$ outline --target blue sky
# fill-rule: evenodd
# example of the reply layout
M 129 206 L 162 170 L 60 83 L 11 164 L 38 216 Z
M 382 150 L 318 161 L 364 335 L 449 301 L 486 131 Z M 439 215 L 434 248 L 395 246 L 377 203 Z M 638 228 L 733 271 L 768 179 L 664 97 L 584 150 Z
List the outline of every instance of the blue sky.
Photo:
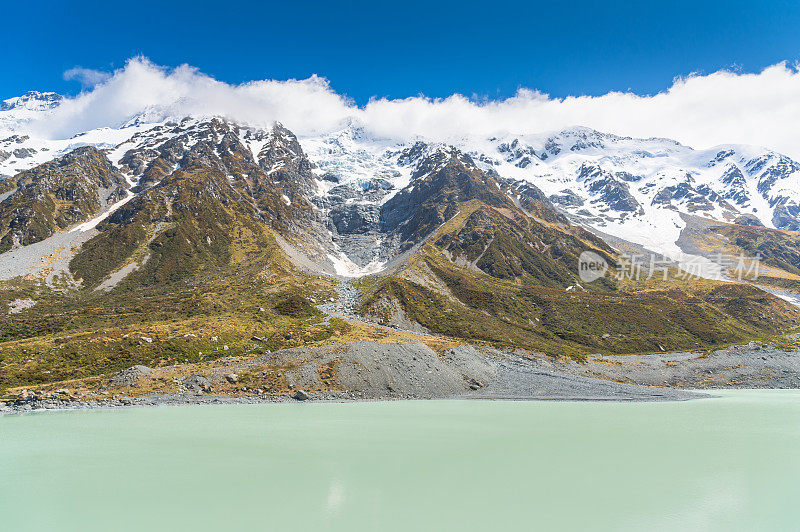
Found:
M 127 59 L 140 53 L 159 65 L 174 66 L 185 62 L 220 80 L 235 83 L 256 79 L 304 78 L 315 73 L 330 79 L 333 89 L 363 104 L 372 96 L 396 98 L 418 95 L 443 97 L 455 92 L 492 99 L 507 97 L 523 85 L 555 96 L 604 94 L 615 89 L 649 95 L 668 88 L 675 76 L 734 67 L 750 73 L 782 60 L 800 60 L 800 2 L 706 2 L 700 1 L 582 2 L 401 1 L 393 2 L 291 2 L 249 4 L 232 0 L 221 2 L 104 2 L 17 2 L 3 6 L 4 28 L 0 35 L 4 63 L 0 86 L 0 99 L 33 89 L 75 94 L 81 90 L 79 82 L 63 80 L 63 72 L 76 66 L 107 71 L 122 67 Z

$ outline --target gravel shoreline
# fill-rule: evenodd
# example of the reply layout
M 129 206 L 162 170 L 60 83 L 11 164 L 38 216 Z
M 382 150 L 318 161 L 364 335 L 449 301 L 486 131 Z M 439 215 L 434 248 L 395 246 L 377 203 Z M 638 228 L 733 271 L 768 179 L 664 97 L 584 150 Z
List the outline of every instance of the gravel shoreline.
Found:
M 621 383 L 545 368 L 539 360 L 516 354 L 464 345 L 446 351 L 442 357 L 419 342 L 394 343 L 356 342 L 338 350 L 331 348 L 298 348 L 270 354 L 270 363 L 289 362 L 293 367 L 288 377 L 292 391 L 280 394 L 230 395 L 219 389 L 234 369 L 241 371 L 261 363 L 259 358 L 190 375 L 182 381 L 181 391 L 176 393 L 155 393 L 137 396 L 131 393 L 139 382 L 155 379 L 159 370 L 135 366 L 116 375 L 100 387 L 109 397 L 88 399 L 63 389 L 48 393 L 32 392 L 5 406 L 0 405 L 0 415 L 38 411 L 218 404 L 264 404 L 306 401 L 317 402 L 355 402 L 359 401 L 443 399 L 476 400 L 619 401 L 673 401 L 709 397 L 705 394 L 669 388 Z M 344 390 L 310 391 L 319 385 L 317 367 L 337 361 L 337 380 Z
M 155 396 L 131 398 L 124 402 L 114 400 L 104 401 L 77 401 L 66 403 L 59 403 L 51 401 L 36 401 L 0 406 L 0 416 L 48 412 L 98 410 L 110 410 L 136 408 L 151 408 L 175 406 L 250 405 L 284 404 L 301 402 L 296 399 L 289 395 L 262 397 L 239 397 L 220 395 L 193 396 L 189 395 L 176 396 Z M 472 395 L 432 398 L 420 398 L 414 397 L 400 398 L 396 397 L 370 398 L 336 394 L 331 392 L 319 393 L 309 393 L 309 398 L 303 402 L 314 403 L 350 403 L 396 401 L 431 401 L 454 400 L 485 401 L 541 401 L 564 402 L 631 402 L 682 401 L 715 397 L 711 394 L 679 390 L 677 394 L 671 394 L 672 390 L 660 390 L 650 395 L 646 394 L 636 397 L 617 396 L 561 395 L 527 397 L 511 394 L 483 395 Z
M 646 386 L 659 386 L 674 389 L 711 389 L 729 388 L 752 389 L 800 389 L 800 351 L 783 351 L 770 346 L 752 342 L 748 344 L 732 346 L 707 353 L 681 352 L 644 354 L 640 355 L 594 355 L 584 363 L 538 356 L 537 361 L 542 367 L 552 371 Z
M 681 401 L 712 396 L 698 391 L 729 388 L 800 389 L 800 352 L 778 350 L 773 347 L 754 343 L 726 348 L 709 353 L 659 353 L 640 355 L 595 355 L 582 362 L 520 351 L 512 352 L 463 344 L 439 354 L 418 341 L 386 343 L 365 341 L 335 346 L 287 349 L 248 359 L 235 358 L 220 359 L 202 369 L 191 365 L 154 368 L 135 366 L 104 380 L 95 381 L 90 388 L 24 391 L 13 401 L 0 405 L 0 415 L 35 411 L 217 404 L 263 404 L 305 401 L 318 402 L 441 399 L 478 400 L 631 401 Z M 263 379 L 243 385 L 236 375 L 248 375 Z

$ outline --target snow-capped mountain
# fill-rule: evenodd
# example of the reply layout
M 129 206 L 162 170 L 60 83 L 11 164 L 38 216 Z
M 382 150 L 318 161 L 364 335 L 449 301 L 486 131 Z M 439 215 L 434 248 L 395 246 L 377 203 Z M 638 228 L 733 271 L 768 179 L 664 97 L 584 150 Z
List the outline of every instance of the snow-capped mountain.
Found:
M 481 138 L 469 135 L 447 141 L 378 138 L 354 121 L 325 134 L 299 136 L 281 124 L 258 126 L 217 117 L 181 116 L 166 119 L 158 112 L 128 117 L 118 126 L 85 131 L 66 139 L 41 137 L 38 126 L 60 111 L 34 98 L 10 102 L 0 114 L 5 131 L 0 139 L 0 251 L 0 294 L 5 302 L 34 301 L 35 308 L 1 318 L 15 336 L 52 335 L 68 328 L 86 328 L 85 315 L 102 331 L 123 321 L 136 327 L 119 335 L 130 343 L 130 331 L 158 321 L 161 332 L 173 327 L 176 315 L 185 316 L 189 329 L 155 357 L 186 355 L 186 338 L 194 338 L 196 324 L 209 321 L 217 335 L 245 317 L 247 340 L 267 322 L 295 320 L 304 330 L 257 339 L 280 347 L 316 341 L 320 334 L 342 335 L 345 322 L 317 322 L 317 310 L 340 294 L 345 317 L 413 331 L 559 353 L 630 352 L 695 348 L 745 341 L 798 326 L 800 313 L 787 302 L 747 283 L 686 280 L 679 269 L 686 255 L 712 262 L 705 254 L 708 247 L 762 254 L 774 274 L 760 284 L 770 289 L 800 290 L 800 238 L 786 230 L 796 226 L 798 164 L 770 150 L 735 145 L 699 151 L 669 140 L 621 138 L 580 127 L 538 135 Z M 586 252 L 614 273 L 623 264 L 625 251 L 646 249 L 668 255 L 663 267 L 676 277 L 634 280 L 612 275 L 586 280 L 577 266 Z M 209 351 L 205 342 L 190 349 L 193 358 Z M 367 332 L 380 339 L 386 328 Z M 142 347 L 132 341 L 122 352 Z
M 572 128 L 555 134 L 491 139 L 476 147 L 474 153 L 477 159 L 503 176 L 532 183 L 543 190 L 553 202 L 575 222 L 670 255 L 680 252 L 675 243 L 686 224 L 681 215 L 689 214 L 727 223 L 752 224 L 787 230 L 798 230 L 800 208 L 800 164 L 771 150 L 749 146 L 727 145 L 705 150 L 696 150 L 669 139 L 633 139 L 602 133 L 586 128 Z
M 29 91 L 23 95 L 7 99 L 0 103 L 0 136 L 4 137 L 17 134 L 19 138 L 26 136 L 26 126 L 35 119 L 40 118 L 60 105 L 64 99 L 62 95 L 51 92 L 45 92 Z M 0 161 L 4 156 L 0 155 Z
M 52 92 L 46 92 L 30 91 L 21 96 L 11 98 L 0 102 L 0 111 L 12 111 L 18 114 L 22 111 L 42 111 L 52 109 L 58 106 L 65 99 L 62 95 Z
M 722 222 L 795 230 L 800 228 L 800 164 L 771 150 L 749 146 L 727 145 L 705 150 L 696 150 L 669 139 L 633 139 L 602 133 L 586 128 L 577 127 L 558 132 L 533 136 L 480 139 L 465 137 L 452 144 L 471 156 L 478 167 L 515 182 L 518 188 L 531 184 L 542 190 L 555 205 L 575 223 L 641 245 L 650 250 L 670 256 L 683 255 L 676 242 L 686 225 L 683 215 L 692 215 Z M 408 185 L 413 166 L 407 157 L 413 143 L 395 143 L 373 138 L 360 129 L 352 127 L 323 137 L 300 139 L 320 175 L 329 174 L 350 184 L 366 182 L 377 177 L 384 179 L 396 190 Z M 437 145 L 420 144 L 430 150 Z
M 0 113 L 0 129 L 9 134 L 0 136 L 0 175 L 13 176 L 84 146 L 98 147 L 123 174 L 134 192 L 152 187 L 178 168 L 199 141 L 214 153 L 206 154 L 232 180 L 254 187 L 257 172 L 263 173 L 262 180 L 283 174 L 278 196 L 288 209 L 309 208 L 307 218 L 318 224 L 316 255 L 325 257 L 322 268 L 349 275 L 376 272 L 393 259 L 403 246 L 397 234 L 387 230 L 387 203 L 412 196 L 418 181 L 442 168 L 452 158 L 466 158 L 467 164 L 496 177 L 496 188 L 508 187 L 507 198 L 518 203 L 519 193 L 532 185 L 573 223 L 674 258 L 684 254 L 678 243 L 688 215 L 724 222 L 788 230 L 800 230 L 800 163 L 765 148 L 730 145 L 700 151 L 665 138 L 637 139 L 612 135 L 581 127 L 535 135 L 480 138 L 468 135 L 445 143 L 377 138 L 353 122 L 335 132 L 298 138 L 280 126 L 271 130 L 201 118 L 180 118 L 152 123 L 147 113 L 132 118 L 118 127 L 86 131 L 68 139 L 41 139 L 26 130 L 26 124 L 34 117 L 50 112 L 63 101 L 58 94 L 33 92 L 4 101 Z M 235 156 L 246 159 L 258 172 L 230 162 L 232 148 L 246 151 Z M 14 191 L 8 189 L 0 198 L 10 198 Z

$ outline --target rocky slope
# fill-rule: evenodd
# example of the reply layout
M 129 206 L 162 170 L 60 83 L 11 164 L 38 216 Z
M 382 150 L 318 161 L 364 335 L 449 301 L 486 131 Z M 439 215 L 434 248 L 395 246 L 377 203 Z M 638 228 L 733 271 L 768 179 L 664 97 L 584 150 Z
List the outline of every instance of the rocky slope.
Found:
M 127 197 L 128 185 L 122 175 L 99 150 L 91 146 L 74 150 L 63 156 L 29 170 L 20 173 L 13 178 L 0 182 L 0 190 L 4 191 L 0 205 L 0 252 L 41 241 L 80 222 L 85 222 L 109 205 L 114 204 Z

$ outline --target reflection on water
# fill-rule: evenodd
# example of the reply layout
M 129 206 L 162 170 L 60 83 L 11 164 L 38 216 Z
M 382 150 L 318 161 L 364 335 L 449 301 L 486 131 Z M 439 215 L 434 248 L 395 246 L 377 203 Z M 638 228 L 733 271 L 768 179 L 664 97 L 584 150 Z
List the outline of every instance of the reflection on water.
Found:
M 330 486 L 325 507 L 325 511 L 329 514 L 335 514 L 343 503 L 345 494 L 344 484 L 338 479 L 333 479 Z

